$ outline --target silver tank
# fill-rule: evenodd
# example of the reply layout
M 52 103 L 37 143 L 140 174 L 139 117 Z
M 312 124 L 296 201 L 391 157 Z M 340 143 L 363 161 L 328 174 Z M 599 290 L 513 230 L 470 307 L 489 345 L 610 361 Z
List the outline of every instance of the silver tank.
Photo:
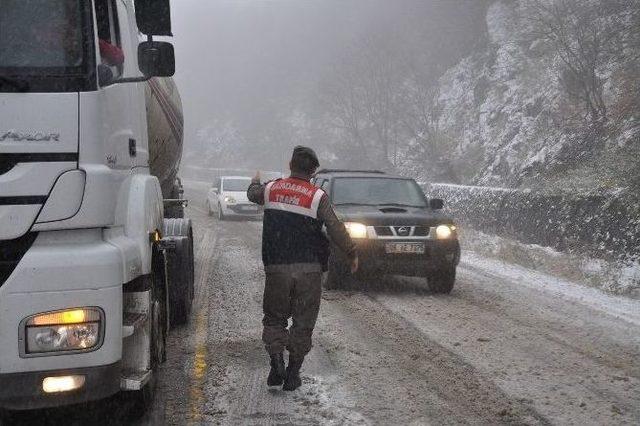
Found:
M 176 180 L 182 156 L 184 129 L 184 120 L 181 99 L 176 85 L 172 78 L 152 78 L 145 87 L 149 144 L 150 172 L 159 179 L 164 198 L 178 198 Z

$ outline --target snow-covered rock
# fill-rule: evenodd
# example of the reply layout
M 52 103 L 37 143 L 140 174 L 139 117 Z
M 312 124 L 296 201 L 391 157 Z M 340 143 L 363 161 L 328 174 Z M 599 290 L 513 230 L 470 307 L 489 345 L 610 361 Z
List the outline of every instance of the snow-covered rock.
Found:
M 516 187 L 530 186 L 560 192 L 589 192 L 595 189 L 640 186 L 640 113 L 629 99 L 629 90 L 640 88 L 640 73 L 629 73 L 629 63 L 612 58 L 600 72 L 607 80 L 604 93 L 611 114 L 603 132 L 597 135 L 576 118 L 578 105 L 571 105 L 561 80 L 563 63 L 549 41 L 531 36 L 529 20 L 524 18 L 523 1 L 501 1 L 492 2 L 486 14 L 487 44 L 447 71 L 439 80 L 439 129 L 452 141 L 450 161 L 455 174 L 452 181 L 481 185 Z

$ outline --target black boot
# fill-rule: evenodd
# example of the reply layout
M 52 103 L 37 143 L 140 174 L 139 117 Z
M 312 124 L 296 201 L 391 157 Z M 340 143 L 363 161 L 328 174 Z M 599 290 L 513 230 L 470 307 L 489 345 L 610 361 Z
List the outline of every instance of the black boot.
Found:
M 271 361 L 270 360 L 271 369 L 267 381 L 268 386 L 279 386 L 283 384 L 286 375 L 284 358 L 282 353 L 279 353 L 270 355 Z
M 303 359 L 295 359 L 289 358 L 289 364 L 286 371 L 286 377 L 284 381 L 283 390 L 286 391 L 293 391 L 300 387 L 302 383 L 300 375 L 300 369 L 303 363 Z

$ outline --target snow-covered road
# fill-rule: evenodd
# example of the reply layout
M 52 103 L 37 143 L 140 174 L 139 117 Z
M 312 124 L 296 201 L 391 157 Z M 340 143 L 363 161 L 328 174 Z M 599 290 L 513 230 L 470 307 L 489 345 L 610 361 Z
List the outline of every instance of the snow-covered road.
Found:
M 640 424 L 640 303 L 602 293 L 518 267 L 464 253 L 456 286 L 450 296 L 432 295 L 422 280 L 394 277 L 356 285 L 348 291 L 325 291 L 315 338 L 315 346 L 303 368 L 304 386 L 293 394 L 266 388 L 268 361 L 260 340 L 263 273 L 260 258 L 260 222 L 217 221 L 207 216 L 203 206 L 206 187 L 191 185 L 188 190 L 197 237 L 196 302 L 191 325 L 172 331 L 169 340 L 169 359 L 162 369 L 158 397 L 144 424 L 274 424 L 378 424 L 382 425 L 427 424 Z M 128 423 L 108 410 L 104 418 Z
M 166 366 L 162 386 L 164 403 L 158 407 L 167 423 L 181 423 L 184 418 L 197 423 L 248 424 L 422 424 L 467 423 L 637 424 L 640 420 L 640 304 L 520 268 L 492 261 L 467 253 L 461 265 L 457 285 L 450 297 L 429 294 L 422 280 L 392 277 L 373 283 L 360 283 L 350 290 L 325 292 L 312 353 L 304 368 L 304 388 L 290 395 L 264 386 L 269 363 L 260 343 L 261 296 L 264 277 L 260 260 L 260 224 L 255 222 L 218 222 L 207 217 L 200 201 L 205 197 L 201 189 L 191 193 L 193 216 L 200 235 L 198 258 L 198 305 L 192 326 L 171 335 L 172 358 Z

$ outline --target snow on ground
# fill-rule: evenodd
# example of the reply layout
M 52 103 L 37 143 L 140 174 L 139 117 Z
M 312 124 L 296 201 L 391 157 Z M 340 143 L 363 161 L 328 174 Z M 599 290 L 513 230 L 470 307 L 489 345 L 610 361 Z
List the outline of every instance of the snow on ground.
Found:
M 495 259 L 506 264 L 518 265 L 532 271 L 538 271 L 549 276 L 554 276 L 563 281 L 575 286 L 588 287 L 600 290 L 610 294 L 629 297 L 640 300 L 640 259 L 629 259 L 625 261 L 610 261 L 594 258 L 579 254 L 572 254 L 560 252 L 549 247 L 545 247 L 533 244 L 524 244 L 510 239 L 488 234 L 468 228 L 461 230 L 461 240 L 464 254 L 472 252 L 487 259 Z
M 517 265 L 507 263 L 502 261 L 481 256 L 473 252 L 464 252 L 463 264 L 475 268 L 498 275 L 503 278 L 534 290 L 543 292 L 554 298 L 561 299 L 573 304 L 577 303 L 603 313 L 628 322 L 640 327 L 640 301 L 621 296 L 607 294 L 597 289 L 589 287 Z

